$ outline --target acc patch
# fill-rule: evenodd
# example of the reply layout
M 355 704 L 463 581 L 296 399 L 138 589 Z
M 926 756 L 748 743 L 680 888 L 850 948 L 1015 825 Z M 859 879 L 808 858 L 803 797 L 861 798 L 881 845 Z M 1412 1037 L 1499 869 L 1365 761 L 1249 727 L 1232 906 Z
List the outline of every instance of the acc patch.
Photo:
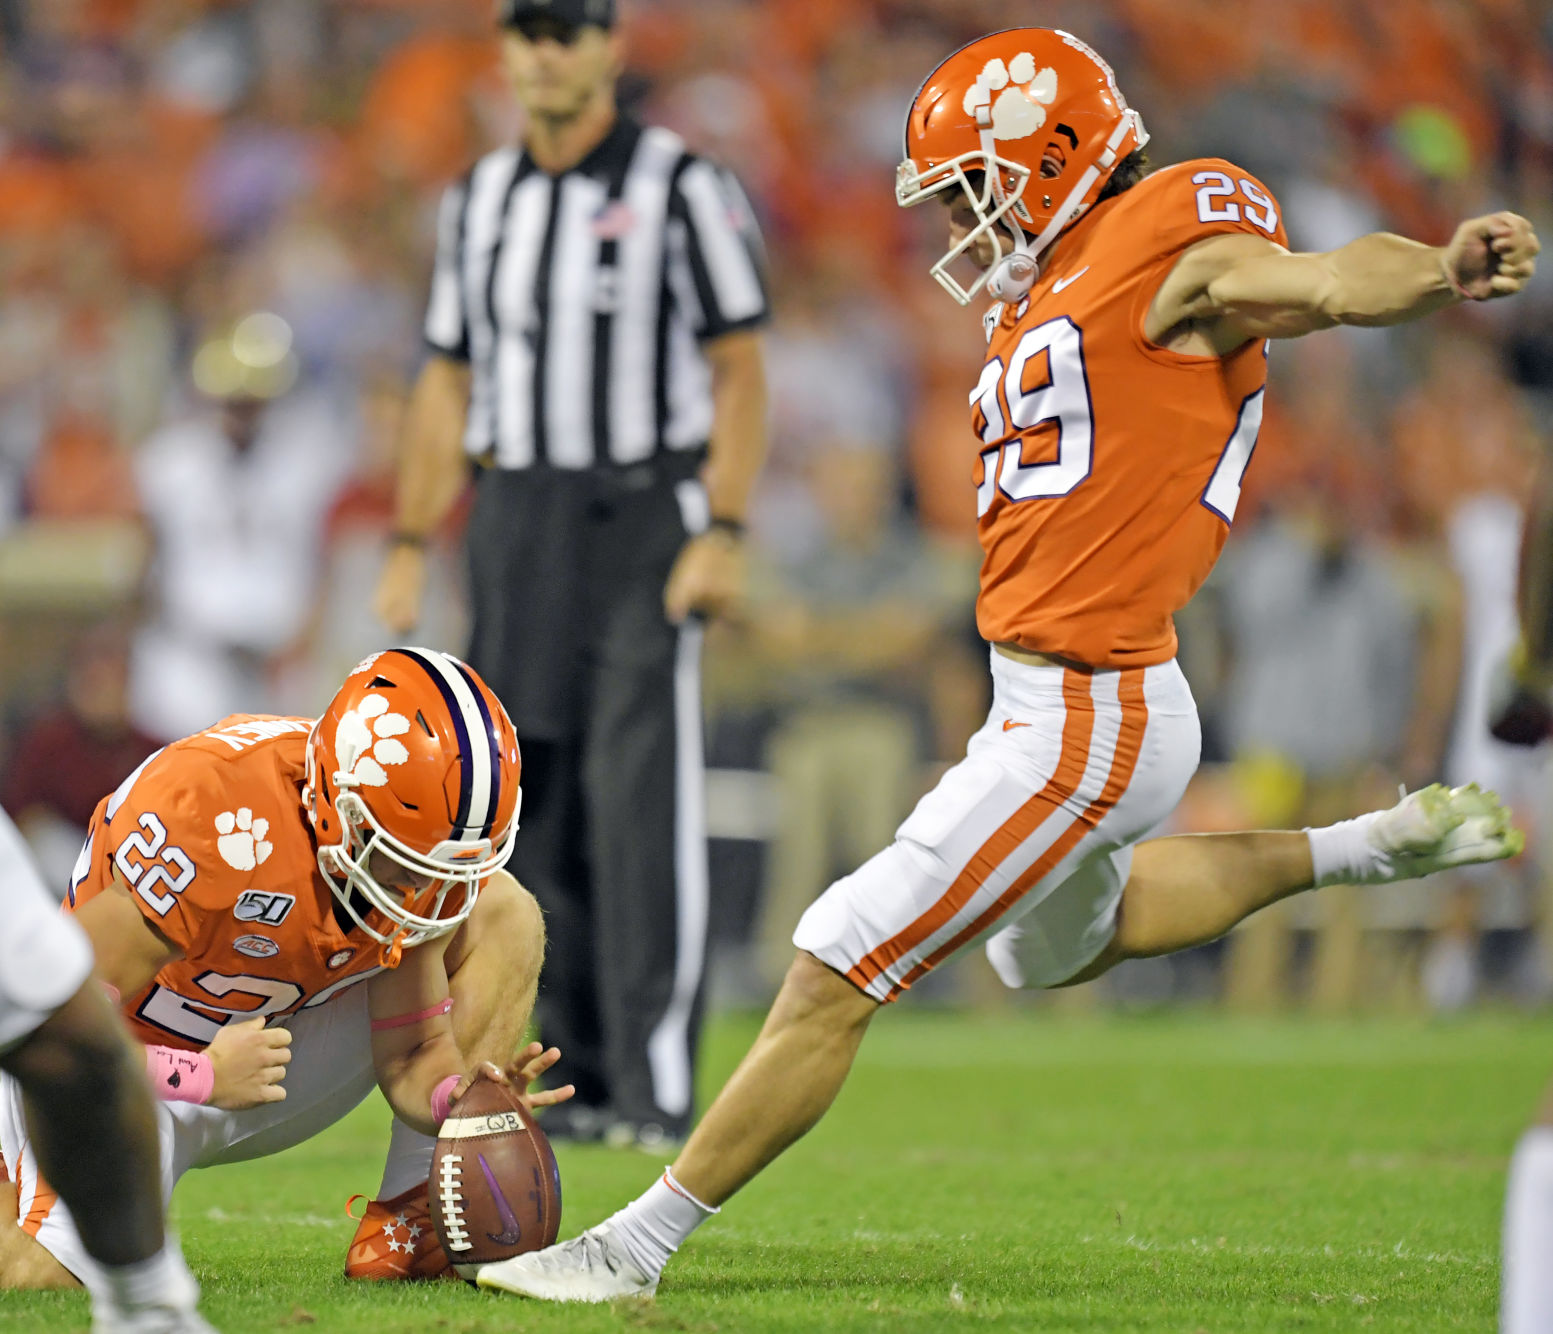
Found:
M 280 925 L 295 905 L 295 896 L 258 890 L 245 890 L 237 899 L 233 909 L 234 915 L 239 921 L 253 921 L 272 926 Z
M 233 947 L 237 952 L 253 958 L 271 958 L 280 953 L 280 945 L 273 940 L 264 936 L 249 934 L 237 938 L 233 943 Z

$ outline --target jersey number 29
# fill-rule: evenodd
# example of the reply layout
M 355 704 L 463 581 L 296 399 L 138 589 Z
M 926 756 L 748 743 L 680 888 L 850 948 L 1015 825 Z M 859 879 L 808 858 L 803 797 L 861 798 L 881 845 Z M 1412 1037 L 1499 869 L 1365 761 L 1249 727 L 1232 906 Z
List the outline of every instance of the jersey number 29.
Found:
M 1075 490 L 1092 472 L 1094 440 L 1093 401 L 1084 358 L 1082 330 L 1064 315 L 1026 331 L 1005 367 L 1000 357 L 987 362 L 969 400 L 982 444 L 983 478 L 977 489 L 977 517 L 986 515 L 999 491 L 1012 502 L 1063 497 Z M 1230 523 L 1260 427 L 1262 394 L 1260 389 L 1243 404 L 1237 425 L 1203 493 L 1203 504 Z M 1034 463 L 1025 462 L 1022 451 L 1024 434 L 1052 421 L 1058 428 L 1057 459 Z M 1032 360 L 1045 352 L 1048 371 L 1044 381 L 1028 389 L 1025 384 Z

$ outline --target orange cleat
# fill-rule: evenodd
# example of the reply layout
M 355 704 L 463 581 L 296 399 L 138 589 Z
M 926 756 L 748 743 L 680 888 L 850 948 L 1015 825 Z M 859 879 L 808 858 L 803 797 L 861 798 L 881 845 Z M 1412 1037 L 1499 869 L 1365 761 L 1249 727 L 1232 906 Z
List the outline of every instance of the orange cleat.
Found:
M 437 1238 L 429 1212 L 428 1187 L 416 1186 L 389 1200 L 368 1202 L 348 1252 L 344 1274 L 347 1279 L 376 1280 L 425 1280 L 457 1277 Z M 354 1218 L 350 1211 L 356 1200 L 365 1198 L 357 1194 L 346 1203 L 346 1216 Z

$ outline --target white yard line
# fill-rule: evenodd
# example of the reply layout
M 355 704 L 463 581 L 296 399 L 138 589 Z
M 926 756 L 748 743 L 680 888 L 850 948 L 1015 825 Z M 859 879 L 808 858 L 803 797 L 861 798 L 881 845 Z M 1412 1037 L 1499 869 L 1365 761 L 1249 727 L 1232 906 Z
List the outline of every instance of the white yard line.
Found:
M 213 1207 L 204 1211 L 203 1218 L 212 1222 L 264 1226 L 338 1227 L 351 1221 L 343 1213 L 338 1217 L 309 1214 L 266 1214 L 246 1212 L 232 1213 L 219 1207 Z

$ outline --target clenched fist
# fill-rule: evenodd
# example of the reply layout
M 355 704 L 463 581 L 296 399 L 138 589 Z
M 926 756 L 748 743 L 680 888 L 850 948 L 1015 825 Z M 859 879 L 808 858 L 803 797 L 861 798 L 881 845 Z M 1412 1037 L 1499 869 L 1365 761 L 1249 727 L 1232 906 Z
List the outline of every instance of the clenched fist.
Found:
M 1460 292 L 1474 300 L 1486 300 L 1518 293 L 1532 277 L 1540 244 L 1529 220 L 1517 214 L 1504 211 L 1462 222 L 1441 256 L 1447 277 Z
M 224 1026 L 205 1050 L 213 1065 L 214 1079 L 211 1104 L 226 1110 L 240 1110 L 266 1103 L 284 1100 L 286 1093 L 282 1085 L 286 1065 L 291 1061 L 291 1033 L 285 1028 L 265 1028 L 265 1020 L 261 1017 Z
M 665 616 L 672 623 L 679 624 L 692 614 L 714 617 L 730 614 L 743 595 L 747 577 L 747 563 L 741 540 L 715 528 L 691 538 L 684 544 L 671 569 L 664 593 Z

